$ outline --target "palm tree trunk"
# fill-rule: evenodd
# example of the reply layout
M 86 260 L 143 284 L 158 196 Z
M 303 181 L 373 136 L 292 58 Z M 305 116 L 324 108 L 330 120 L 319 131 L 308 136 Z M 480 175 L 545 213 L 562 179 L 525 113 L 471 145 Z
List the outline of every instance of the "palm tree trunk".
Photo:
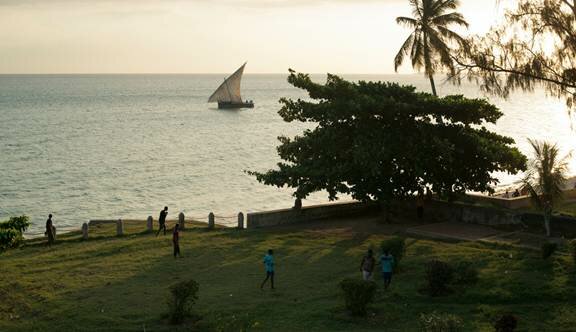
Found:
M 437 93 L 434 80 L 433 77 L 433 75 L 429 75 L 430 85 L 431 83 L 432 92 L 434 96 L 437 96 Z

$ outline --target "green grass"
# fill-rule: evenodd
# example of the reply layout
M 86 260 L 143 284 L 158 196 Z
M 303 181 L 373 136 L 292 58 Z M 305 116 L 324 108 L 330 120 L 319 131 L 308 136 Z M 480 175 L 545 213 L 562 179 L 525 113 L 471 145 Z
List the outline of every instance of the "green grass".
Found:
M 30 241 L 24 249 L 13 250 L 0 255 L 0 331 L 160 331 L 177 330 L 162 317 L 165 311 L 169 285 L 181 280 L 194 279 L 200 283 L 199 300 L 195 306 L 197 313 L 203 317 L 196 330 L 204 331 L 214 326 L 216 321 L 231 321 L 233 315 L 247 317 L 257 324 L 255 331 L 413 331 L 418 329 L 417 317 L 420 313 L 436 311 L 456 314 L 464 320 L 466 331 L 491 331 L 491 321 L 499 312 L 510 311 L 519 316 L 519 331 L 571 331 L 576 325 L 576 270 L 569 256 L 560 254 L 547 261 L 541 260 L 539 252 L 488 244 L 464 242 L 452 243 L 410 238 L 400 273 L 395 274 L 390 291 L 379 293 L 367 319 L 352 318 L 345 312 L 337 285 L 344 277 L 359 277 L 358 265 L 364 251 L 389 236 L 381 224 L 382 232 L 367 231 L 346 226 L 318 229 L 283 228 L 272 230 L 241 231 L 226 229 L 210 231 L 197 227 L 183 232 L 181 247 L 184 258 L 176 260 L 172 257 L 170 236 L 160 237 L 144 233 L 119 237 L 113 237 L 114 225 L 90 229 L 95 238 L 81 242 L 77 233 L 61 236 L 56 246 L 47 249 L 40 240 Z M 448 261 L 471 260 L 480 268 L 480 281 L 466 290 L 457 290 L 451 295 L 439 298 L 430 298 L 417 292 L 423 284 L 424 264 L 432 258 L 440 258 Z M 258 290 L 263 276 L 262 256 L 268 248 L 274 248 L 277 267 L 277 290 Z M 144 227 L 129 225 L 127 231 L 138 233 Z M 192 323 L 179 329 L 189 331 Z

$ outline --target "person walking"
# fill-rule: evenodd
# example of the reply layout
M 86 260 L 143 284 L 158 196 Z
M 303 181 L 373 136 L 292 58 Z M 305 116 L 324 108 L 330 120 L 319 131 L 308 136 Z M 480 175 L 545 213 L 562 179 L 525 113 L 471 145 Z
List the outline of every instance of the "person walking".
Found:
M 52 215 L 53 214 L 49 214 L 49 216 L 46 222 L 46 230 L 45 234 L 48 238 L 48 243 L 47 243 L 49 247 L 53 244 L 55 239 L 55 235 L 54 233 L 55 227 L 53 226 Z
M 174 258 L 181 257 L 179 243 L 179 225 L 177 222 L 175 226 L 174 225 L 173 236 L 174 256 Z
M 393 268 L 394 262 L 394 257 L 390 254 L 388 249 L 385 249 L 382 254 L 380 258 L 380 262 L 382 270 L 382 273 L 384 284 L 385 289 L 389 289 L 388 288 L 391 282 Z
M 275 266 L 273 254 L 273 250 L 269 249 L 263 260 L 265 267 L 266 273 L 266 277 L 264 280 L 261 285 L 261 289 L 263 289 L 266 283 L 270 278 L 271 284 L 271 289 L 275 289 L 274 286 L 274 276 Z
M 373 256 L 373 252 L 372 249 L 369 249 L 366 254 L 363 258 L 360 265 L 360 269 L 362 273 L 363 279 L 363 280 L 370 281 L 373 279 L 373 273 L 375 265 L 375 260 Z
M 165 222 L 166 224 L 166 219 L 168 211 L 168 207 L 166 205 L 163 210 L 160 212 L 159 221 L 159 228 L 157 233 L 156 236 L 158 236 L 161 230 L 162 232 L 162 229 L 165 236 L 166 234 L 166 227 Z

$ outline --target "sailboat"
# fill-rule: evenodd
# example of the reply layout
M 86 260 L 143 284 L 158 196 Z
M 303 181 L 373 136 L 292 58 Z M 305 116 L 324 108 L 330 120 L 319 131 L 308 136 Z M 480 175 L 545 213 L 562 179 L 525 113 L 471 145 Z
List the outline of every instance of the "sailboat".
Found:
M 240 68 L 235 71 L 232 75 L 227 78 L 223 82 L 210 97 L 208 100 L 209 103 L 216 102 L 218 103 L 218 109 L 251 108 L 255 107 L 253 101 L 243 101 L 241 95 L 240 89 L 242 76 L 246 63 L 244 63 Z

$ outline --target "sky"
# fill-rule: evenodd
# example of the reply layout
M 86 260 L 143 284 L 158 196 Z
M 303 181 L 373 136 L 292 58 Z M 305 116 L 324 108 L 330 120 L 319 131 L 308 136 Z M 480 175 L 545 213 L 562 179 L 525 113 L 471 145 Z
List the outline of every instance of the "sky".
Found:
M 410 16 L 411 10 L 407 0 L 106 0 L 0 0 L 0 73 L 229 73 L 248 60 L 247 73 L 285 73 L 289 68 L 312 73 L 394 73 L 393 58 L 411 31 L 395 23 L 396 16 Z M 460 11 L 471 25 L 469 33 L 483 33 L 501 17 L 502 5 L 496 6 L 496 0 L 462 0 Z M 409 65 L 400 68 L 400 73 L 413 73 Z

